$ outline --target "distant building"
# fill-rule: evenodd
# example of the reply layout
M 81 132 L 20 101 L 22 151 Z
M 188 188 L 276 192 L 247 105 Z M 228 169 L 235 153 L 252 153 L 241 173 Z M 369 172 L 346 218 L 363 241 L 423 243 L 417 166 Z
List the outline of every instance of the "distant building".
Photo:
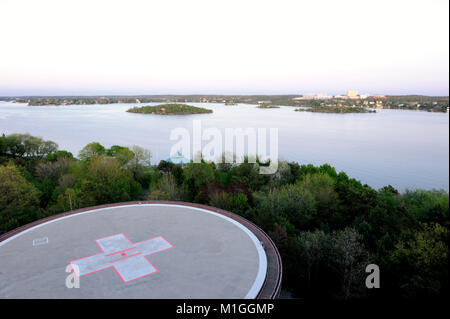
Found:
M 177 153 L 167 159 L 167 161 L 175 164 L 179 164 L 184 165 L 190 162 L 190 160 L 184 157 L 180 151 L 177 151 Z
M 313 94 L 304 94 L 302 97 L 302 99 L 306 100 L 315 99 L 315 96 L 317 95 Z
M 384 95 L 370 95 L 370 98 L 379 99 L 386 99 L 386 96 Z
M 383 101 L 379 100 L 377 100 L 376 103 L 376 108 L 381 109 L 383 108 Z
M 329 96 L 325 93 L 318 93 L 320 94 L 316 94 L 315 99 L 331 99 L 332 97 L 333 96 Z
M 325 93 L 321 93 L 317 94 L 306 94 L 304 95 L 300 98 L 298 99 L 306 100 L 310 100 L 315 99 L 313 100 L 324 99 L 332 99 L 333 97 L 328 95 Z
M 347 97 L 350 99 L 358 99 L 359 97 L 356 90 L 349 90 L 347 93 Z

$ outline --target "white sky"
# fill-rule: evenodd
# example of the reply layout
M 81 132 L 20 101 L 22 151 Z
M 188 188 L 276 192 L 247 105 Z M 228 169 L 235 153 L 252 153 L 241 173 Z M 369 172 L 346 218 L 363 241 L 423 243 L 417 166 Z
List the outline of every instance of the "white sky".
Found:
M 330 1 L 198 0 L 124 1 L 68 0 L 0 0 L 0 95 L 127 94 L 195 94 L 260 94 L 325 92 L 331 94 L 345 93 L 349 89 L 370 93 L 448 95 L 449 85 L 449 0 Z

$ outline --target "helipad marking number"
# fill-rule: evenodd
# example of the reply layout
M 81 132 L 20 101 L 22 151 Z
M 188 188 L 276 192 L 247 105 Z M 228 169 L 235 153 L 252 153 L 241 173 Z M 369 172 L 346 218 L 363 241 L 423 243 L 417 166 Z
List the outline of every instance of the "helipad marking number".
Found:
M 44 237 L 42 238 L 34 239 L 32 243 L 33 243 L 33 246 L 37 246 L 45 244 L 49 243 L 48 242 L 48 237 Z

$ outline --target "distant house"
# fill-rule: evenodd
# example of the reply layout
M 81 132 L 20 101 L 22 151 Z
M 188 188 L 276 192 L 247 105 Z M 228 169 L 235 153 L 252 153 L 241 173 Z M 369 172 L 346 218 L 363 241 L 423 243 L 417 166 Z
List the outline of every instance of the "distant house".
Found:
M 317 94 L 304 94 L 301 98 L 301 99 L 306 100 L 314 99 L 316 95 Z
M 170 162 L 174 164 L 179 164 L 184 165 L 190 162 L 190 160 L 184 157 L 180 151 L 176 151 L 178 152 L 176 154 L 172 156 L 167 159 L 167 162 Z
M 376 103 L 376 108 L 380 108 L 379 109 L 383 108 L 383 101 L 377 100 Z
M 325 93 L 318 93 L 320 94 L 316 94 L 315 99 L 332 99 L 332 96 L 329 96 Z
M 301 97 L 297 98 L 294 98 L 294 100 L 310 100 L 315 99 L 313 100 L 324 99 L 332 99 L 333 97 L 328 95 L 325 93 L 320 93 L 316 94 L 306 94 Z

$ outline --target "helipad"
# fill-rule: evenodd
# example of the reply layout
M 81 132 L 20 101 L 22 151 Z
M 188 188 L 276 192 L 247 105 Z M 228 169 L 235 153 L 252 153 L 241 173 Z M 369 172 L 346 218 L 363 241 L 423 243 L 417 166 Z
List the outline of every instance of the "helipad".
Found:
M 27 225 L 0 237 L 0 298 L 273 298 L 278 296 L 281 282 L 281 261 L 276 247 L 267 235 L 250 222 L 232 213 L 202 205 L 176 202 L 134 202 L 93 207 L 59 215 Z

